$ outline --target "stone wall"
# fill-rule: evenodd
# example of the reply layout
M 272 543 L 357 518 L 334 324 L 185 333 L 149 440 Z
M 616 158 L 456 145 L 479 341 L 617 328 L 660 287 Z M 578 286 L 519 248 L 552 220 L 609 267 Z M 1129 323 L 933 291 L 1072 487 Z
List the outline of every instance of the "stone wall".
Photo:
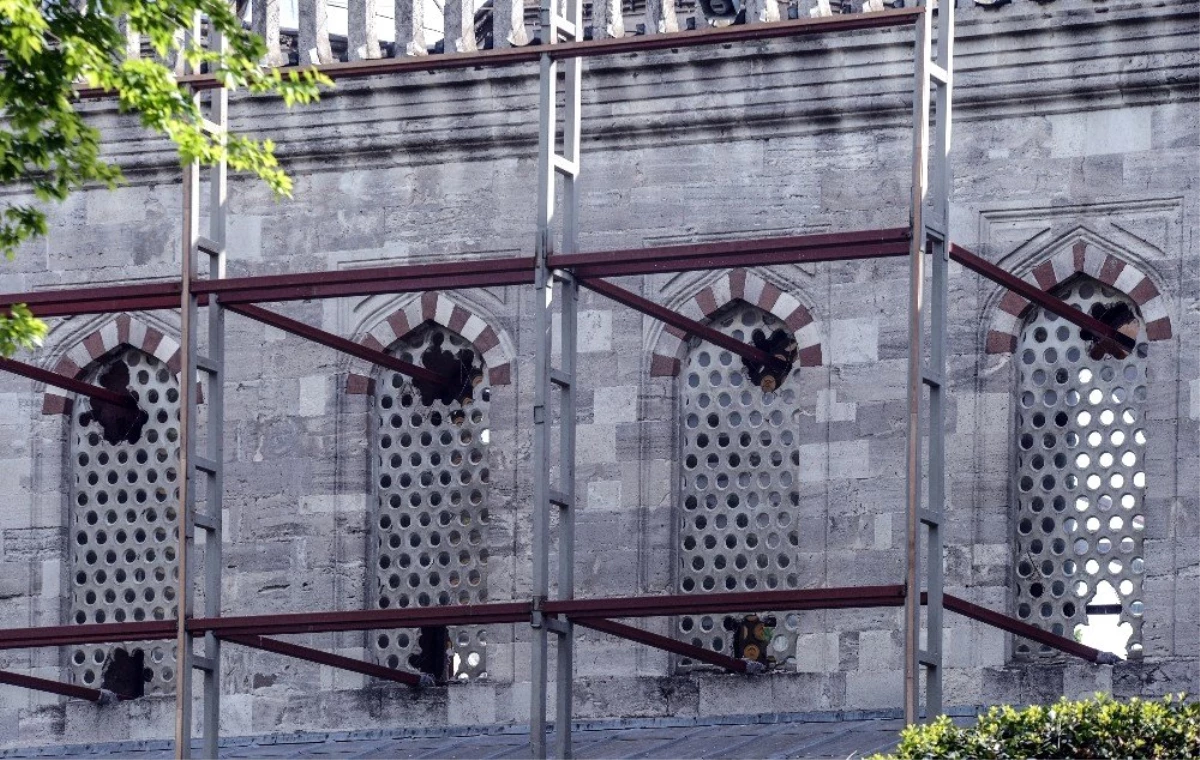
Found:
M 1157 327 L 1147 342 L 1144 658 L 1112 666 L 1015 658 L 1011 636 L 947 615 L 946 702 L 955 705 L 1042 701 L 1104 689 L 1124 696 L 1200 689 L 1200 522 L 1198 512 L 1197 220 L 1197 4 L 1020 2 L 997 9 L 966 4 L 959 9 L 952 235 L 957 242 L 1046 288 L 1085 272 L 1126 292 Z M 903 31 L 875 31 L 835 37 L 617 57 L 585 67 L 581 249 L 585 250 L 905 225 L 909 179 L 911 44 Z M 292 272 L 530 252 L 535 235 L 536 68 L 348 82 L 305 111 L 288 112 L 272 101 L 234 98 L 233 126 L 272 135 L 295 181 L 295 200 L 278 201 L 253 180 L 232 181 L 230 274 Z M 226 417 L 225 614 L 297 612 L 373 606 L 369 560 L 375 514 L 370 367 L 230 314 Z M 755 269 L 753 304 L 769 293 L 807 310 L 803 346 L 821 348 L 787 383 L 795 393 L 787 425 L 798 444 L 795 562 L 800 586 L 896 583 L 902 579 L 907 270 L 900 260 Z M 654 361 L 681 351 L 660 325 L 585 291 L 580 316 L 578 595 L 667 594 L 676 590 L 683 380 Z M 578 635 L 576 713 L 579 717 L 718 714 L 899 706 L 901 702 L 901 620 L 899 610 L 809 612 L 798 617 L 794 671 L 753 679 L 677 669 L 666 655 L 586 631 Z M 1022 318 L 998 287 L 951 266 L 947 590 L 996 610 L 1015 611 L 1017 362 L 1010 350 Z M 281 730 L 526 721 L 529 707 L 528 628 L 508 625 L 488 631 L 487 679 L 420 692 L 229 645 L 223 653 L 222 733 L 230 735 Z M 404 312 L 449 322 L 457 307 L 491 332 L 489 367 L 506 366 L 506 377 L 491 376 L 488 595 L 492 601 L 525 598 L 529 592 L 532 292 L 517 287 L 286 304 L 287 315 L 366 342 L 400 338 L 388 316 Z M 3 291 L 172 278 L 178 270 L 179 171 L 170 148 L 98 104 L 89 107 L 131 180 L 118 192 L 80 192 L 55 211 L 50 235 L 3 266 Z M 0 538 L 0 626 L 64 624 L 69 606 L 70 423 L 62 402 L 25 380 L 0 377 Z M 105 707 L 4 687 L 0 689 L 0 743 L 23 744 L 171 735 L 172 698 L 156 697 Z M 632 278 L 621 283 L 667 306 L 704 313 L 733 298 L 740 273 L 710 272 Z M 114 316 L 56 320 L 44 350 L 28 359 L 46 367 L 85 367 L 121 332 Z M 59 679 L 70 673 L 63 651 L 0 652 L 0 667 Z M 155 312 L 138 318 L 138 346 L 157 355 L 179 335 L 176 316 Z M 297 642 L 358 657 L 371 656 L 365 633 L 294 636 Z M 675 631 L 668 619 L 641 622 L 661 634 Z

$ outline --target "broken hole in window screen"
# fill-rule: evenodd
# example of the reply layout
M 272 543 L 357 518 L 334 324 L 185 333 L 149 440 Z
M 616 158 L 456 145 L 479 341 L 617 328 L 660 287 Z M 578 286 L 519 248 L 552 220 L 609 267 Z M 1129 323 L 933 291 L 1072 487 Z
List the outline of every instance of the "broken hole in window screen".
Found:
M 98 403 L 83 397 L 77 399 L 70 432 L 70 576 L 68 615 L 70 624 L 103 623 L 172 619 L 176 613 L 177 549 L 176 514 L 178 478 L 179 394 L 177 380 L 162 361 L 125 345 L 91 366 L 83 379 L 136 397 L 144 420 L 115 415 L 107 417 L 113 440 L 105 434 L 106 411 Z M 65 650 L 74 682 L 99 688 L 106 661 L 111 661 L 117 648 L 142 659 L 146 694 L 171 693 L 175 662 L 172 645 L 166 642 L 128 645 L 111 644 L 74 646 Z
M 132 444 L 138 443 L 144 426 L 150 415 L 138 406 L 139 396 L 130 389 L 130 368 L 120 359 L 112 361 L 100 374 L 96 384 L 108 390 L 126 397 L 130 403 L 125 406 L 115 404 L 99 399 L 90 399 L 91 409 L 80 416 L 80 425 L 87 426 L 94 423 L 99 427 L 106 442 L 115 445 L 123 441 Z
M 1135 308 L 1123 295 L 1089 278 L 1080 278 L 1061 290 L 1063 299 L 1088 313 L 1118 315 L 1115 325 L 1132 313 L 1137 345 L 1131 354 L 1119 358 L 1090 340 L 1092 335 L 1043 310 L 1032 311 L 1021 333 L 1018 348 L 1017 493 L 1015 586 L 1017 617 L 1036 626 L 1122 656 L 1140 657 L 1143 608 L 1144 466 L 1147 345 Z M 1056 654 L 1052 649 L 1018 638 L 1015 645 L 1018 655 Z
M 375 582 L 369 603 L 380 609 L 484 603 L 488 600 L 486 536 L 490 521 L 486 497 L 490 475 L 487 458 L 488 419 L 491 391 L 479 352 L 464 337 L 431 322 L 399 342 L 389 351 L 403 360 L 451 377 L 451 383 L 423 388 L 401 373 L 384 373 L 376 384 L 373 458 L 376 500 L 372 537 Z M 449 678 L 463 680 L 487 677 L 486 628 L 452 625 L 446 629 L 447 654 L 429 653 L 420 641 L 434 641 L 429 631 L 406 629 L 370 632 L 369 645 L 376 661 L 389 667 L 438 675 L 435 669 L 445 655 Z
M 112 692 L 122 699 L 136 699 L 145 695 L 145 651 L 137 650 L 131 653 L 119 647 L 110 651 L 103 666 L 100 687 Z
M 1141 326 L 1136 313 L 1128 303 L 1118 301 L 1113 303 L 1092 302 L 1089 311 L 1090 315 L 1128 338 L 1136 339 Z M 1128 356 L 1128 352 L 1109 343 L 1101 341 L 1088 330 L 1080 327 L 1080 337 L 1089 344 L 1089 357 L 1098 361 L 1109 355 L 1119 360 L 1124 359 Z
M 790 589 L 802 586 L 797 557 L 801 526 L 797 524 L 799 452 L 794 413 L 797 403 L 795 380 L 773 393 L 754 386 L 744 365 L 735 354 L 698 339 L 692 343 L 681 374 L 683 460 L 679 508 L 678 582 L 681 593 L 698 593 Z M 678 618 L 678 634 L 683 641 L 732 656 L 743 616 L 691 615 Z M 712 321 L 713 327 L 741 341 L 758 331 L 763 337 L 783 332 L 788 338 L 781 345 L 795 344 L 785 326 L 771 314 L 739 301 Z M 777 665 L 793 664 L 799 617 L 794 613 L 762 611 L 761 620 L 775 618 L 763 658 Z M 683 658 L 680 667 L 693 667 L 698 664 Z
M 775 392 L 791 373 L 798 350 L 797 343 L 791 333 L 783 329 L 774 329 L 769 334 L 762 329 L 754 329 L 751 334 L 751 342 L 755 347 L 771 356 L 773 361 L 767 364 L 761 364 L 743 359 L 743 365 L 751 383 L 759 387 L 765 392 Z
M 420 356 L 421 366 L 434 372 L 444 379 L 440 382 L 413 380 L 413 385 L 419 391 L 422 405 L 431 406 L 439 400 L 443 405 L 451 406 L 456 402 L 464 406 L 468 405 L 473 401 L 476 387 L 482 382 L 483 374 L 478 353 L 473 347 L 446 348 L 445 335 L 434 331 Z

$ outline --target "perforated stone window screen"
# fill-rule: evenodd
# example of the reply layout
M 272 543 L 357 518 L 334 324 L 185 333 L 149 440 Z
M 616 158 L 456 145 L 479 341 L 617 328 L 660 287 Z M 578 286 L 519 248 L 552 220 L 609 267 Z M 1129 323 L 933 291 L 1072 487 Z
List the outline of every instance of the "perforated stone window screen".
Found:
M 766 393 L 749 381 L 741 358 L 704 340 L 691 345 L 682 373 L 682 477 L 679 516 L 679 588 L 682 593 L 753 591 L 797 588 L 801 586 L 797 561 L 800 527 L 797 523 L 799 454 L 795 420 L 797 372 L 775 393 Z M 686 642 L 731 655 L 738 617 L 704 615 L 679 617 L 679 633 Z M 739 301 L 712 321 L 712 327 L 745 342 L 759 328 L 768 335 L 787 326 L 770 314 Z M 776 614 L 776 627 L 768 652 L 779 664 L 794 663 L 795 638 L 799 626 L 796 614 Z M 695 664 L 684 658 L 681 668 Z
M 85 397 L 76 398 L 70 433 L 70 586 L 68 619 L 75 624 L 129 622 L 172 619 L 176 614 L 179 393 L 176 379 L 163 362 L 136 349 L 123 347 L 91 368 L 84 378 L 95 385 L 119 361 L 129 369 L 129 388 L 138 398 L 139 406 L 148 416 L 135 442 L 108 443 L 91 402 Z M 66 649 L 70 669 L 76 682 L 98 687 L 106 657 L 118 645 L 132 652 L 144 651 L 146 693 L 171 692 L 175 664 L 172 648 L 168 644 L 80 645 Z
M 1146 337 L 1140 321 L 1137 348 L 1123 360 L 1107 354 L 1098 359 L 1092 357 L 1093 344 L 1082 337 L 1079 328 L 1040 308 L 1031 314 L 1021 334 L 1017 353 L 1019 394 L 1017 429 L 1016 612 L 1020 619 L 1069 638 L 1088 621 L 1086 606 L 1093 600 L 1101 583 L 1109 583 L 1122 605 L 1119 619 L 1133 628 L 1127 644 L 1130 657 L 1140 656 L 1143 612 L 1145 455 Z M 1136 315 L 1136 307 L 1128 298 L 1089 278 L 1069 284 L 1060 297 L 1090 314 L 1098 303 L 1105 307 L 1124 302 Z M 1017 638 L 1016 652 L 1026 655 L 1051 651 Z
M 377 506 L 373 527 L 375 575 L 373 602 L 378 608 L 408 608 L 487 602 L 488 459 L 488 413 L 491 392 L 485 370 L 469 404 L 435 402 L 430 406 L 423 405 L 420 393 L 406 376 L 388 372 L 378 380 L 375 399 L 374 472 Z M 448 630 L 454 658 L 454 677 L 463 680 L 486 677 L 486 629 L 454 625 Z M 473 352 L 474 366 L 482 368 L 481 356 L 469 341 L 439 325 L 428 325 L 391 349 L 402 360 L 420 365 L 423 352 L 437 340 L 441 349 Z M 371 632 L 370 646 L 378 662 L 393 668 L 416 670 L 411 659 L 420 654 L 417 629 Z

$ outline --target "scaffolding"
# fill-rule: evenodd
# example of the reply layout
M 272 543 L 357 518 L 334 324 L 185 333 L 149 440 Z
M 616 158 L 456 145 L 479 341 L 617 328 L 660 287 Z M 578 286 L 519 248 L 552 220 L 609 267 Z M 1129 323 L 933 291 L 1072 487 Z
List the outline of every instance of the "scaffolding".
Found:
M 575 624 L 742 674 L 753 674 L 752 663 L 615 621 L 633 618 L 778 609 L 904 608 L 904 717 L 909 724 L 942 712 L 942 615 L 945 609 L 1092 662 L 1107 662 L 1110 655 L 943 592 L 942 527 L 944 517 L 947 270 L 952 260 L 1090 332 L 1101 343 L 1122 351 L 1133 347 L 1130 338 L 951 242 L 948 234 L 954 19 L 951 4 L 631 38 L 582 41 L 582 0 L 543 0 L 541 23 L 547 37 L 540 46 L 425 57 L 363 61 L 318 67 L 333 79 L 536 63 L 540 66 L 537 227 L 533 256 L 236 278 L 226 277 L 228 195 L 225 163 L 209 167 L 209 234 L 200 234 L 200 165 L 183 167 L 182 269 L 178 281 L 0 295 L 0 308 L 24 302 L 41 318 L 179 308 L 181 316 L 181 409 L 177 618 L 172 621 L 102 623 L 0 630 L 0 650 L 90 643 L 176 640 L 176 757 L 192 754 L 192 670 L 203 674 L 202 751 L 209 758 L 218 756 L 221 646 L 227 642 L 419 687 L 427 683 L 420 675 L 272 639 L 276 635 L 422 626 L 528 624 L 532 627 L 530 742 L 534 757 L 546 757 L 550 639 L 556 650 L 554 756 L 571 758 L 573 651 Z M 574 579 L 576 328 L 580 286 L 764 367 L 777 366 L 779 358 L 617 286 L 604 278 L 658 273 L 903 257 L 909 264 L 905 577 L 889 585 L 710 594 L 576 599 Z M 532 284 L 536 297 L 536 369 L 534 402 L 532 596 L 521 602 L 243 616 L 221 616 L 224 328 L 227 310 L 427 383 L 444 380 L 428 369 L 265 309 L 257 303 Z M 908 227 L 595 252 L 578 252 L 582 69 L 586 57 L 891 27 L 913 28 L 912 185 Z M 186 74 L 179 79 L 204 110 L 206 128 L 219 137 L 228 129 L 228 94 L 211 74 Z M 111 404 L 127 404 L 129 399 L 88 382 L 5 358 L 0 369 Z M 0 682 L 97 702 L 106 697 L 99 689 L 0 671 Z M 205 441 L 198 440 L 196 374 L 210 378 Z M 204 532 L 203 615 L 195 611 L 197 530 Z M 557 510 L 557 595 L 550 597 L 551 518 Z M 202 351 L 197 330 L 202 309 L 207 317 L 207 339 Z M 559 352 L 553 349 L 552 313 L 560 313 Z M 203 488 L 206 510 L 197 512 L 197 493 Z M 209 275 L 197 276 L 205 259 Z M 217 34 L 207 44 L 224 45 Z

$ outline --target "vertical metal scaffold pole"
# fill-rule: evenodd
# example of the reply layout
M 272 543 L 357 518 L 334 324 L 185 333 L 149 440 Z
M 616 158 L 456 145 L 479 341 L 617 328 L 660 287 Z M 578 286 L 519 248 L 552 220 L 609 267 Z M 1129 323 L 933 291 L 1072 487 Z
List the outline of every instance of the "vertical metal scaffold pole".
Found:
M 561 758 L 572 757 L 571 724 L 573 669 L 573 630 L 569 621 L 547 618 L 541 612 L 542 603 L 549 598 L 550 519 L 552 507 L 559 508 L 557 597 L 565 600 L 573 596 L 574 575 L 576 360 L 577 283 L 570 273 L 550 271 L 547 261 L 556 250 L 556 225 L 561 224 L 561 253 L 577 251 L 577 229 L 581 80 L 582 61 L 577 57 L 563 63 L 562 153 L 558 153 L 559 64 L 545 55 L 541 56 L 539 117 L 537 270 L 535 275 L 537 350 L 534 415 L 533 576 L 530 741 L 534 758 L 546 758 L 546 724 L 549 634 L 556 636 L 556 755 Z M 582 0 L 565 0 L 565 13 L 559 13 L 559 0 L 542 0 L 542 36 L 550 44 L 580 40 L 582 27 Z M 559 451 L 558 488 L 551 482 L 552 434 L 551 394 L 556 387 L 559 393 L 558 438 Z M 556 281 L 559 286 L 561 368 L 552 367 L 552 325 Z
M 945 374 L 949 201 L 951 187 L 950 152 L 954 17 L 953 3 L 930 4 L 917 27 L 915 62 L 913 142 L 913 181 L 911 205 L 912 248 L 910 254 L 910 352 L 908 370 L 908 408 L 904 707 L 907 724 L 921 719 L 920 668 L 925 672 L 924 714 L 929 720 L 942 712 L 943 588 L 943 537 L 941 531 L 945 502 Z M 927 474 L 922 468 L 922 398 L 929 389 Z M 930 275 L 928 361 L 925 356 L 926 319 L 924 255 L 931 255 Z M 927 591 L 925 646 L 921 646 L 921 590 Z M 929 150 L 930 89 L 934 90 L 934 146 Z M 920 546 L 922 533 L 926 542 L 924 584 L 920 572 Z M 936 57 L 933 53 L 933 13 L 938 15 Z M 928 507 L 921 506 L 927 488 Z
M 212 633 L 205 633 L 203 654 L 196 652 L 195 636 L 187 631 L 186 622 L 194 613 L 195 530 L 205 530 L 204 553 L 205 581 L 204 605 L 206 618 L 219 616 L 221 608 L 223 457 L 224 314 L 215 295 L 208 303 L 207 355 L 199 355 L 197 330 L 200 308 L 191 290 L 200 254 L 208 255 L 210 279 L 224 278 L 226 269 L 227 163 L 222 159 L 209 169 L 209 236 L 200 236 L 200 167 L 195 161 L 184 166 L 182 257 L 181 267 L 180 470 L 183 474 L 180 486 L 177 613 L 176 757 L 191 757 L 192 721 L 192 669 L 203 672 L 203 757 L 218 757 L 220 702 L 219 642 Z M 205 129 L 217 139 L 224 140 L 228 119 L 228 92 L 222 87 L 209 91 L 206 110 L 199 94 L 194 97 L 206 118 Z M 204 456 L 198 453 L 196 371 L 204 372 L 208 378 L 208 416 Z M 209 49 L 224 52 L 227 43 L 215 30 L 209 29 Z M 204 483 L 205 513 L 196 513 L 196 492 L 201 478 Z M 194 20 L 194 39 L 201 39 L 201 19 Z
M 944 558 L 942 526 L 946 496 L 945 447 L 945 403 L 949 246 L 949 203 L 952 179 L 950 156 L 952 120 L 953 53 L 954 41 L 954 3 L 948 1 L 938 14 L 936 55 L 930 73 L 934 89 L 934 140 L 930 161 L 929 212 L 924 221 L 931 259 L 930 330 L 929 374 L 934 380 L 930 383 L 929 446 L 929 496 L 928 513 L 922 520 L 927 527 L 926 588 L 928 595 L 926 610 L 927 641 L 923 659 L 926 670 L 926 717 L 931 720 L 943 711 L 942 696 Z
M 574 595 L 575 507 L 575 471 L 576 387 L 578 284 L 571 273 L 556 272 L 561 294 L 561 365 L 556 383 L 559 387 L 560 403 L 559 425 L 560 443 L 559 472 L 560 492 L 551 499 L 559 507 L 558 574 L 558 599 L 571 599 Z M 563 217 L 562 253 L 578 252 L 578 175 L 580 163 L 581 109 L 581 58 L 573 58 L 565 63 L 563 139 L 563 160 L 557 168 L 563 179 L 562 199 Z M 573 653 L 573 624 L 564 618 L 558 631 L 556 710 L 556 755 L 564 760 L 572 757 Z M 567 17 L 575 39 L 582 28 L 582 0 L 567 0 Z

